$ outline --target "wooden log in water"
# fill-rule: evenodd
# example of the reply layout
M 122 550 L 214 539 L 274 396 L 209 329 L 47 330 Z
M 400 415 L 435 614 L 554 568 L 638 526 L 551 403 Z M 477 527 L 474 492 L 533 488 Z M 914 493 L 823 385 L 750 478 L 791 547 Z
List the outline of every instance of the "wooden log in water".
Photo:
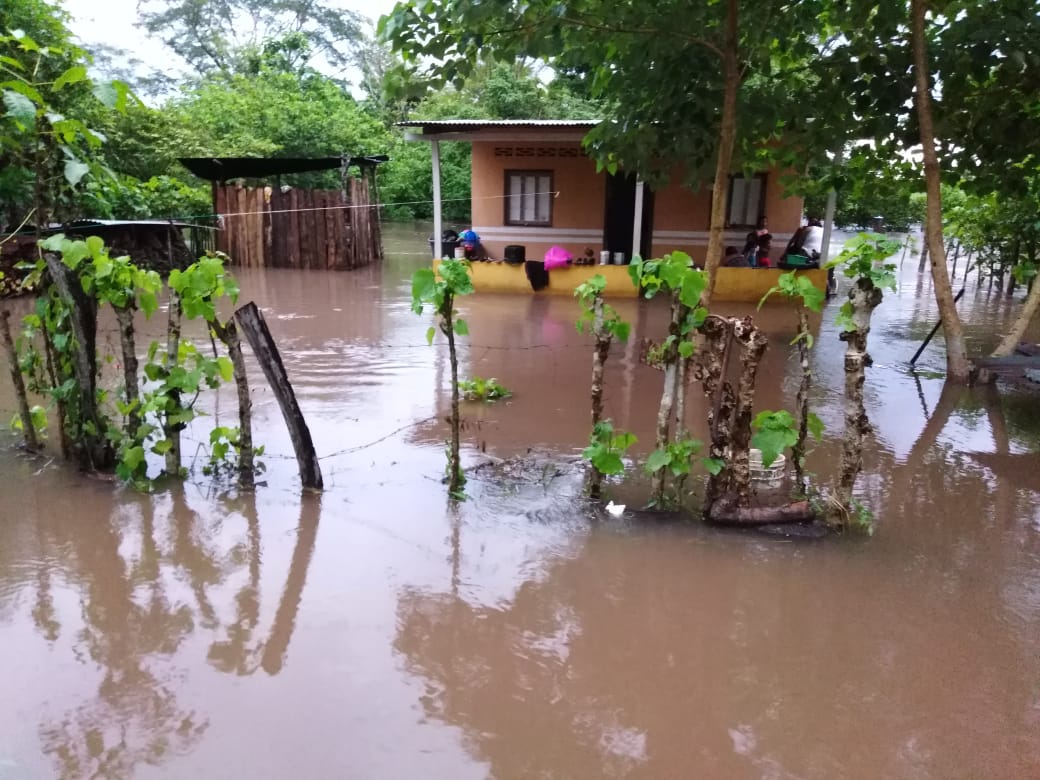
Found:
M 798 501 L 776 506 L 740 506 L 739 496 L 731 493 L 726 495 L 714 502 L 706 517 L 709 523 L 731 526 L 752 526 L 773 525 L 811 522 L 816 515 L 808 501 Z
M 311 435 L 296 398 L 279 352 L 262 314 L 255 304 L 251 302 L 236 311 L 234 317 L 248 341 L 274 393 L 288 428 L 296 456 L 303 487 L 320 491 L 323 487 L 323 478 Z

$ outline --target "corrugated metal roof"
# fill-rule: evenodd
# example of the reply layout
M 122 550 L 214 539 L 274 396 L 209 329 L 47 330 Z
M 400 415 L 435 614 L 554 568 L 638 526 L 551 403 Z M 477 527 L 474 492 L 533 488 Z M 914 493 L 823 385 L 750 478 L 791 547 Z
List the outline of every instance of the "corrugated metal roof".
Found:
M 479 129 L 556 128 L 592 129 L 603 120 L 531 119 L 513 119 L 509 120 L 487 119 L 443 119 L 441 120 L 409 120 L 396 123 L 400 126 L 420 128 L 424 130 L 441 131 L 475 130 Z

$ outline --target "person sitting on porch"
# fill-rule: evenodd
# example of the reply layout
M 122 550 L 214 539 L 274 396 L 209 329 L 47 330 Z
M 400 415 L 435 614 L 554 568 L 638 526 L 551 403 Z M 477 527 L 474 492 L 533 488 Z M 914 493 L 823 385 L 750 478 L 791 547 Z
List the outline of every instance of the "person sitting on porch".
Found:
M 735 246 L 726 246 L 725 253 L 722 263 L 722 267 L 742 267 L 746 268 L 751 266 L 748 260 Z
M 765 240 L 766 244 L 766 254 L 768 259 L 769 244 L 772 237 L 769 232 L 767 217 L 763 216 L 759 218 L 755 229 L 747 234 L 745 245 L 742 253 L 748 259 L 748 264 L 752 267 L 757 267 L 757 262 L 762 250 L 762 241 Z
M 756 256 L 755 257 L 755 267 L 763 268 L 767 268 L 771 265 L 769 257 L 771 249 L 771 244 L 772 236 L 768 233 L 758 236 Z

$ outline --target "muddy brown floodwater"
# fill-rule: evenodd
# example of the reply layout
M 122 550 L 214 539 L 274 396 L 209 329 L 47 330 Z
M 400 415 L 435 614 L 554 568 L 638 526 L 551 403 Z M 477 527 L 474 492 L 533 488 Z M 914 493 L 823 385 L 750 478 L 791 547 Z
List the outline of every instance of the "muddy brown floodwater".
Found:
M 391 226 L 384 267 L 352 273 L 242 272 L 243 300 L 254 299 L 267 313 L 324 461 L 327 491 L 301 500 L 287 433 L 258 371 L 254 376 L 257 440 L 268 447 L 266 485 L 247 498 L 223 492 L 199 474 L 182 489 L 148 496 L 89 480 L 48 459 L 26 461 L 3 433 L 0 469 L 0 778 L 461 778 L 980 778 L 1040 778 L 1040 415 L 1036 393 L 943 388 L 941 344 L 929 348 L 916 375 L 905 364 L 935 319 L 930 283 L 910 257 L 902 264 L 899 291 L 886 297 L 876 316 L 866 402 L 876 427 L 859 494 L 879 517 L 874 537 L 797 543 L 689 527 L 601 519 L 581 502 L 579 473 L 534 465 L 514 480 L 479 471 L 470 482 L 471 501 L 450 509 L 441 484 L 447 366 L 443 347 L 424 345 L 428 321 L 409 312 L 409 275 L 424 260 L 425 229 Z M 539 451 L 564 460 L 578 452 L 587 434 L 590 343 L 574 331 L 571 300 L 480 295 L 460 303 L 473 332 L 463 353 L 464 372 L 496 377 L 516 392 L 507 404 L 465 407 L 467 461 Z M 610 355 L 607 413 L 650 442 L 660 378 L 622 345 Z M 829 430 L 809 470 L 832 475 L 839 452 L 841 360 L 832 303 L 818 328 L 816 407 Z M 763 409 L 794 397 L 798 369 L 787 353 L 794 315 L 771 307 L 760 316 L 772 338 L 758 397 Z M 973 350 L 990 347 L 1014 313 L 1014 304 L 976 284 L 973 275 L 963 304 Z M 659 330 L 665 314 L 654 305 L 618 304 L 641 337 Z M 205 402 L 218 419 L 235 420 L 234 391 Z M 613 494 L 634 505 L 647 491 L 638 479 Z M 6 382 L 0 384 L 0 412 L 9 420 L 13 406 Z M 691 423 L 704 417 L 699 401 L 690 407 Z

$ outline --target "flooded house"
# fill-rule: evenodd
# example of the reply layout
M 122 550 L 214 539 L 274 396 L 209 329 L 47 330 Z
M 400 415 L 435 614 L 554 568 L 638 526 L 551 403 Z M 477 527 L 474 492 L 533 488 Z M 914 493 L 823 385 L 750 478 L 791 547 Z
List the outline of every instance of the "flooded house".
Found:
M 595 120 L 446 120 L 404 121 L 409 140 L 429 142 L 433 153 L 434 235 L 442 235 L 439 151 L 440 141 L 469 141 L 472 151 L 472 225 L 488 258 L 508 263 L 473 266 L 476 290 L 530 291 L 527 277 L 509 263 L 541 260 L 552 246 L 560 246 L 575 258 L 593 258 L 597 268 L 567 267 L 559 277 L 549 273 L 548 290 L 569 293 L 591 273 L 603 273 L 617 295 L 627 271 L 598 265 L 627 265 L 633 256 L 656 257 L 678 249 L 689 254 L 697 264 L 703 264 L 707 250 L 711 211 L 711 186 L 692 189 L 683 184 L 677 170 L 666 185 L 656 190 L 633 174 L 598 172 L 595 161 L 585 154 L 581 139 L 599 123 Z M 803 199 L 785 196 L 780 180 L 783 171 L 773 168 L 750 175 L 733 173 L 727 203 L 725 245 L 741 248 L 761 217 L 767 217 L 772 238 L 770 256 L 774 265 L 801 222 Z M 756 300 L 775 283 L 776 270 L 722 268 L 716 286 L 717 300 Z

